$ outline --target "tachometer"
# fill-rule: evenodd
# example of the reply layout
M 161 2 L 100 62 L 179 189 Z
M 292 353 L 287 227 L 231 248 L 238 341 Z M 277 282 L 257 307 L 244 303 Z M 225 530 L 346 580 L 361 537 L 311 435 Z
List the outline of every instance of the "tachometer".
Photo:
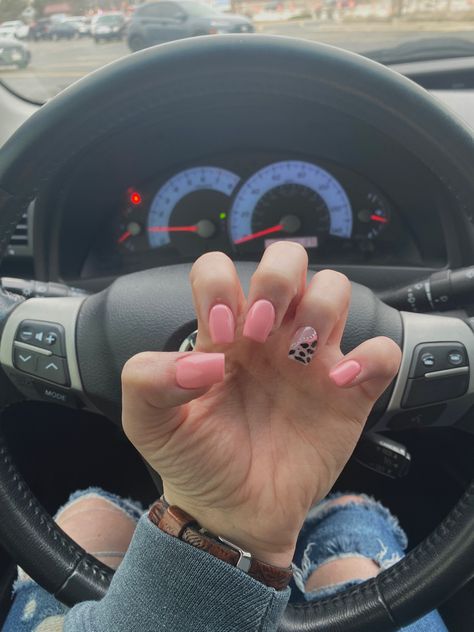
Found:
M 308 248 L 316 248 L 325 236 L 330 235 L 343 238 L 351 238 L 353 217 L 350 201 L 342 185 L 327 171 L 316 165 L 301 161 L 282 161 L 270 165 L 258 171 L 242 186 L 233 203 L 229 224 L 230 237 L 233 244 L 239 248 L 244 248 L 250 252 L 260 251 L 274 239 L 290 239 L 301 243 Z
M 226 218 L 229 204 L 229 199 L 240 180 L 239 176 L 225 169 L 209 166 L 200 166 L 179 172 L 165 183 L 152 200 L 148 217 L 147 226 L 149 245 L 153 248 L 160 248 L 171 243 L 189 256 L 196 256 L 208 249 L 205 245 L 205 240 L 215 240 L 219 238 L 223 224 L 222 220 Z M 212 248 L 218 248 L 220 244 L 214 243 Z

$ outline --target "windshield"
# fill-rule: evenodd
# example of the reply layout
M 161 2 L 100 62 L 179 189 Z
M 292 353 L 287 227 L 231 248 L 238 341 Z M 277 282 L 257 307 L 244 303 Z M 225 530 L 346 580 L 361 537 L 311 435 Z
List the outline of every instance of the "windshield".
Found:
M 147 47 L 196 34 L 247 33 L 278 34 L 326 43 L 361 53 L 387 64 L 441 58 L 474 56 L 474 0 L 210 0 L 206 2 L 160 0 L 143 4 L 128 4 L 118 0 L 107 0 L 95 5 L 93 0 L 67 0 L 60 4 L 43 0 L 0 0 L 0 80 L 11 89 L 25 98 L 43 103 L 83 76 L 116 59 Z

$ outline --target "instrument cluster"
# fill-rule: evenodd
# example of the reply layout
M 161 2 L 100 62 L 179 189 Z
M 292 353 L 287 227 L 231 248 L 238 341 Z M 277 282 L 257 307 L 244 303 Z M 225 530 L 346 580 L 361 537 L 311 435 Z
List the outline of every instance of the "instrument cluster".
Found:
M 195 164 L 150 181 L 133 183 L 123 192 L 119 210 L 110 219 L 106 230 L 108 238 L 96 253 L 95 261 L 109 257 L 121 263 L 120 268 L 131 269 L 193 260 L 207 251 L 221 250 L 238 260 L 258 260 L 265 248 L 278 239 L 300 242 L 307 250 L 310 261 L 328 263 L 390 263 L 398 261 L 401 250 L 416 258 L 416 247 L 400 214 L 385 194 L 364 176 L 342 166 L 322 160 L 290 159 L 273 159 L 269 156 L 248 159 L 209 161 L 202 164 Z

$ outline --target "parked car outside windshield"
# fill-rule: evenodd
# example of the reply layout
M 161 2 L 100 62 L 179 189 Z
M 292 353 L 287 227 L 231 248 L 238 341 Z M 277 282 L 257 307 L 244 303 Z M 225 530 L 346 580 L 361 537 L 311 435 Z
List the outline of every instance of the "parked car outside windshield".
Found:
M 99 16 L 92 22 L 91 33 L 96 43 L 106 40 L 121 40 L 124 34 L 126 21 L 123 13 L 112 13 Z
M 370 56 L 384 63 L 474 56 L 474 0 L 176 0 L 156 0 L 144 3 L 131 1 L 127 6 L 120 0 L 107 0 L 107 4 L 72 0 L 59 4 L 31 0 L 34 15 L 24 16 L 26 0 L 0 0 L 0 38 L 3 28 L 8 38 L 18 42 L 26 30 L 18 31 L 22 23 L 27 28 L 31 61 L 26 69 L 1 61 L 0 80 L 9 88 L 26 99 L 42 103 L 88 73 L 135 50 L 178 39 L 204 35 L 219 36 L 224 33 L 236 33 L 243 38 L 252 30 L 262 34 L 281 35 L 330 44 Z
M 249 18 L 229 13 L 223 13 L 210 6 L 196 2 L 185 0 L 181 2 L 174 2 L 162 0 L 155 2 L 149 2 L 136 9 L 131 20 L 128 32 L 128 47 L 133 51 L 173 40 L 202 35 L 229 33 L 245 33 L 254 32 L 255 28 Z
M 14 67 L 18 69 L 22 69 L 27 67 L 31 57 L 28 47 L 21 42 L 11 38 L 5 38 L 0 37 L 0 68 L 5 67 Z
M 15 20 L 13 21 L 9 21 L 3 22 L 0 26 L 0 37 L 14 37 L 18 39 L 27 39 L 29 32 L 29 27 L 20 20 Z

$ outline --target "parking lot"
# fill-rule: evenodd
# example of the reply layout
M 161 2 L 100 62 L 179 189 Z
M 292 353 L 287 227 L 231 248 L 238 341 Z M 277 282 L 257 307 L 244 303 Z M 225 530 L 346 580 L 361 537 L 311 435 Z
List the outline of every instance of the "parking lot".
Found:
M 5 68 L 0 69 L 0 78 L 16 91 L 32 100 L 43 102 L 86 74 L 129 53 L 126 41 L 96 44 L 90 37 L 69 41 L 47 41 L 33 42 L 28 44 L 32 54 L 31 64 L 24 70 Z M 474 31 L 470 23 L 446 25 L 442 23 L 425 25 L 421 31 L 419 25 L 398 27 L 390 25 L 322 25 L 314 20 L 285 22 L 257 26 L 260 32 L 270 34 L 278 34 L 308 39 L 343 47 L 358 52 L 387 47 L 412 39 L 436 37 L 464 37 L 474 42 Z

